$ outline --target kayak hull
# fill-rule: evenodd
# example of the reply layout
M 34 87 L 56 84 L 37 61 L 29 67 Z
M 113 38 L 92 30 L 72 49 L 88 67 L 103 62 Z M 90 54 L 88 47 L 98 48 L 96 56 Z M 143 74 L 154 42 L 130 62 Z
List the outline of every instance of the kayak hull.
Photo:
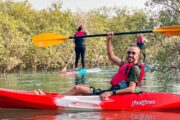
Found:
M 58 108 L 54 102 L 54 98 L 57 96 L 59 96 L 55 93 L 48 93 L 45 95 L 37 95 L 33 92 L 24 91 L 20 91 L 7 89 L 0 89 L 0 108 L 12 108 L 29 109 L 36 109 L 53 110 L 57 110 Z M 59 97 L 60 99 L 60 96 Z
M 140 94 L 127 94 L 120 97 L 118 96 L 112 96 L 110 100 L 110 102 L 101 102 L 101 106 L 103 109 L 110 110 L 162 110 L 175 109 L 179 109 L 180 111 L 180 95 L 178 95 L 170 93 L 144 93 Z
M 62 110 L 71 109 L 76 110 L 80 109 L 89 110 L 100 110 L 98 111 L 105 110 L 172 110 L 177 109 L 175 110 L 180 110 L 180 95 L 169 93 L 160 93 L 154 92 L 148 93 L 134 94 L 118 95 L 112 96 L 106 101 L 101 101 L 98 96 L 63 96 L 59 94 L 55 93 L 46 93 L 42 95 L 36 95 L 34 92 L 24 91 L 5 89 L 0 89 L 0 108 L 11 108 L 26 109 L 30 109 L 51 110 Z

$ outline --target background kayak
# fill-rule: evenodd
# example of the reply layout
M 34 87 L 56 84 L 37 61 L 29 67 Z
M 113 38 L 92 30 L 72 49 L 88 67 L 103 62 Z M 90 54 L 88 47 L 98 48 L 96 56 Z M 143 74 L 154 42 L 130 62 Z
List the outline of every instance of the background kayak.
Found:
M 60 71 L 60 74 L 65 74 L 70 75 L 73 74 L 71 75 L 76 74 L 84 74 L 91 73 L 104 72 L 100 69 L 102 68 L 91 68 L 89 69 L 82 69 L 74 70 Z M 152 67 L 148 65 L 145 66 L 145 71 L 148 71 L 152 69 Z
M 101 72 L 101 69 L 99 68 L 91 68 L 89 69 L 82 69 L 74 70 L 60 71 L 60 74 L 69 74 L 67 75 L 76 74 L 83 74 L 92 73 Z

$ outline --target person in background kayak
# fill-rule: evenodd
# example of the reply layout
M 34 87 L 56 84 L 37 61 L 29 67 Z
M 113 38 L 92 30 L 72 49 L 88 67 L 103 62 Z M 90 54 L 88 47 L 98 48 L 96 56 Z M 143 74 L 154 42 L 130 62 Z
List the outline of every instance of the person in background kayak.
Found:
M 140 34 L 137 39 L 136 42 L 137 42 L 137 46 L 141 49 L 141 53 L 143 54 L 143 59 L 144 57 L 143 62 L 146 63 L 146 58 L 145 49 L 145 45 L 144 41 L 145 43 L 144 35 L 142 34 Z
M 85 57 L 86 47 L 86 43 L 84 38 L 80 38 L 79 36 L 83 36 L 88 34 L 88 33 L 84 31 L 84 27 L 81 25 L 80 25 L 75 33 L 74 37 L 75 37 L 74 41 L 75 45 L 75 56 L 76 54 L 75 61 L 75 68 L 76 70 L 78 66 L 78 62 L 80 58 L 81 55 L 82 70 L 83 69 L 85 68 Z
M 111 88 L 107 90 L 96 89 L 92 87 L 88 87 L 84 85 L 79 84 L 74 86 L 71 90 L 63 94 L 64 95 L 100 95 L 100 99 L 103 100 L 107 100 L 110 96 L 115 95 L 124 94 L 135 93 L 135 92 L 137 85 L 139 85 L 144 76 L 144 65 L 143 63 L 139 63 L 140 52 L 140 48 L 136 45 L 133 45 L 128 48 L 127 55 L 127 60 L 125 61 L 123 61 L 115 55 L 113 51 L 112 40 L 113 36 L 113 32 L 109 32 L 111 33 L 108 33 L 107 42 L 107 52 L 110 60 L 116 64 L 120 67 L 118 71 L 111 80 L 110 85 L 111 83 Z

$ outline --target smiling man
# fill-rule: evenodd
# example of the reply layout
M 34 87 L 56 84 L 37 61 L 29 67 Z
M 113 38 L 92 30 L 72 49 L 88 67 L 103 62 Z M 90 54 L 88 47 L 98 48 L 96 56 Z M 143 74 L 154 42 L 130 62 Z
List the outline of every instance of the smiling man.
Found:
M 113 32 L 109 32 L 111 33 L 108 33 L 107 42 L 107 51 L 109 59 L 120 67 L 118 71 L 111 80 L 110 85 L 111 83 L 111 88 L 110 88 L 107 90 L 96 89 L 92 87 L 88 87 L 80 84 L 75 86 L 69 91 L 63 94 L 66 95 L 100 95 L 101 100 L 107 100 L 108 98 L 109 97 L 113 95 L 131 93 L 135 93 L 135 88 L 136 90 L 137 85 L 139 85 L 144 76 L 144 64 L 140 63 L 139 62 L 140 52 L 140 48 L 136 45 L 132 45 L 128 48 L 127 55 L 127 60 L 125 61 L 123 61 L 115 55 L 113 51 L 112 41 L 113 35 L 114 37 Z

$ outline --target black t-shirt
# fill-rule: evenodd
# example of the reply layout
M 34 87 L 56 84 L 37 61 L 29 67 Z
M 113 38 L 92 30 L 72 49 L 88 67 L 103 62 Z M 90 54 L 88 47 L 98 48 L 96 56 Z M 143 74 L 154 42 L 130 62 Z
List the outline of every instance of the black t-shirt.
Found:
M 138 84 L 138 81 L 141 71 L 138 65 L 133 65 L 135 66 L 132 66 L 128 75 L 128 81 L 131 82 L 136 82 L 134 83 Z
M 83 36 L 88 34 L 85 32 L 79 31 L 81 32 L 76 32 L 75 35 L 75 40 L 74 38 L 75 46 L 76 47 L 84 47 L 85 45 L 85 39 L 81 37 L 77 37 L 76 39 L 76 36 Z

